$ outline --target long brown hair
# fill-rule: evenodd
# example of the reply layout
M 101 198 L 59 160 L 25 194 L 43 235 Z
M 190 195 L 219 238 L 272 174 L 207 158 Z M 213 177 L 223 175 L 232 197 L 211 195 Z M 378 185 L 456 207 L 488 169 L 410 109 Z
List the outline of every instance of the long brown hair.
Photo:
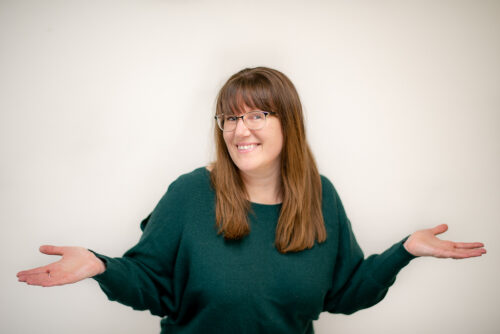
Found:
M 262 110 L 275 112 L 280 121 L 283 135 L 283 146 L 281 154 L 281 197 L 283 201 L 276 231 L 275 247 L 282 253 L 301 251 L 314 246 L 316 240 L 319 244 L 327 239 L 321 207 L 322 196 L 321 191 L 321 179 L 311 151 L 306 140 L 302 108 L 298 94 L 292 82 L 282 73 L 276 70 L 264 67 L 246 68 L 231 76 L 221 89 L 218 95 L 216 105 L 216 114 L 231 114 L 241 110 L 242 105 Z M 221 131 L 215 123 L 216 161 L 212 164 L 211 181 L 216 193 L 216 222 L 219 234 L 223 234 L 225 239 L 233 240 L 240 239 L 250 233 L 248 214 L 251 207 L 245 187 L 237 167 L 231 159 Z

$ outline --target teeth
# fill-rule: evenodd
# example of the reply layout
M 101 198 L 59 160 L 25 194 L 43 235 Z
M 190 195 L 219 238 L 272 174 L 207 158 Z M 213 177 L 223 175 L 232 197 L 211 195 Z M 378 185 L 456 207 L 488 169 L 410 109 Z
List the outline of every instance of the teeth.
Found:
M 250 144 L 252 145 L 239 145 L 238 148 L 240 150 L 247 150 L 252 148 L 256 146 L 255 144 Z

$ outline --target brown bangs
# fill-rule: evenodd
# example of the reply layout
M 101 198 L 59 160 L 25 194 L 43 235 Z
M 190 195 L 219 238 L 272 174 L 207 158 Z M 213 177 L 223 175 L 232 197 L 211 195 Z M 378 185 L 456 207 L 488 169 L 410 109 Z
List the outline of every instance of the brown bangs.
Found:
M 272 84 L 262 76 L 254 76 L 250 75 L 247 77 L 241 77 L 230 80 L 220 92 L 216 113 L 228 115 L 237 114 L 241 114 L 243 106 L 247 106 L 253 108 L 265 111 L 272 111 L 276 112 L 276 101 L 272 101 L 274 96 Z

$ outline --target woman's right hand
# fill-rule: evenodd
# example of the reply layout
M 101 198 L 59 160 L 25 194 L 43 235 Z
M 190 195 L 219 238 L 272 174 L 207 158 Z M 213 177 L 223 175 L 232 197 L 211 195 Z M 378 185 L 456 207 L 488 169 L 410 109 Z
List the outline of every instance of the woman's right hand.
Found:
M 86 278 L 92 277 L 105 271 L 105 264 L 87 249 L 82 247 L 60 247 L 48 245 L 40 246 L 40 252 L 51 255 L 59 255 L 63 257 L 60 260 L 45 266 L 35 268 L 19 272 L 17 275 L 19 281 L 32 285 L 37 285 L 45 287 L 75 283 Z

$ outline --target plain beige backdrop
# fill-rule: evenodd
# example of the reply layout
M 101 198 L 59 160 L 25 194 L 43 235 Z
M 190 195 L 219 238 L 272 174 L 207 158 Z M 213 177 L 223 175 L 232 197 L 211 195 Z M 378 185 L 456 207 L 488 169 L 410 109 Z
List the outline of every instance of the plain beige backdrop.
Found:
M 213 155 L 212 131 L 215 94 L 229 75 L 243 68 L 261 65 L 277 68 L 287 74 L 297 86 L 305 109 L 309 139 L 322 173 L 333 181 L 341 196 L 361 246 L 367 254 L 380 252 L 414 230 L 448 222 L 451 230 L 442 237 L 460 241 L 484 241 L 489 254 L 468 261 L 417 259 L 401 272 L 393 288 L 379 305 L 350 316 L 323 314 L 315 324 L 316 333 L 455 333 L 499 333 L 500 327 L 499 249 L 500 210 L 500 1 L 196 1 L 0 1 L 0 9 L 0 248 L 1 272 L 0 333 L 159 333 L 159 318 L 107 300 L 91 278 L 71 287 L 39 288 L 18 283 L 15 274 L 20 270 L 45 264 L 56 259 L 38 253 L 39 244 L 81 245 L 111 256 L 119 256 L 140 238 L 139 221 L 149 214 L 170 183 L 181 174 L 208 163 Z

